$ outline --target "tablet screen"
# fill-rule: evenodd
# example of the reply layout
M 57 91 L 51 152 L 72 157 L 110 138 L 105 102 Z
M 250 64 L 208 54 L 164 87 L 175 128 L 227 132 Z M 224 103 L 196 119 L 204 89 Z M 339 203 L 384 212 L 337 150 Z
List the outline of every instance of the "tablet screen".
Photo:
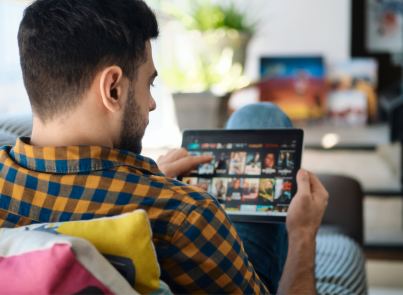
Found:
M 182 145 L 192 155 L 212 154 L 214 158 L 210 163 L 202 164 L 196 169 L 191 171 L 190 175 L 178 178 L 183 182 L 192 185 L 199 183 L 205 183 L 210 194 L 218 200 L 229 216 L 232 221 L 251 221 L 256 222 L 263 221 L 285 221 L 290 202 L 296 191 L 296 173 L 300 169 L 303 135 L 303 131 L 299 129 L 267 129 L 263 130 L 188 130 L 184 132 Z

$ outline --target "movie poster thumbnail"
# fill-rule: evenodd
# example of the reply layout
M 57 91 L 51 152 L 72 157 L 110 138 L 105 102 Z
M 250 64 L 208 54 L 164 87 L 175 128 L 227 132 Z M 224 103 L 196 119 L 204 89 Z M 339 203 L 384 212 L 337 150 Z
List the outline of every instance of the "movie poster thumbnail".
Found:
M 294 169 L 294 152 L 286 151 L 281 151 L 279 155 L 278 162 L 278 168 L 280 171 L 278 172 L 292 172 L 290 171 Z
M 228 186 L 228 179 L 226 178 L 214 178 L 212 179 L 211 192 L 212 196 L 216 198 L 217 200 L 221 201 L 225 201 L 226 199 L 227 190 Z
M 278 203 L 290 203 L 291 199 L 291 196 L 292 184 L 291 180 L 279 179 L 279 177 L 276 181 L 275 198 Z
M 215 174 L 219 175 L 222 174 L 227 174 L 227 172 L 229 168 L 230 159 L 230 155 L 228 153 L 224 152 L 221 152 L 217 154 L 217 156 L 214 167 L 215 169 Z
M 229 173 L 227 174 L 234 175 L 242 175 L 244 174 L 246 158 L 247 153 L 245 152 L 231 152 L 230 162 Z
M 249 152 L 251 153 L 247 153 L 245 170 L 245 174 L 248 175 L 260 175 L 261 173 L 261 169 L 262 165 L 261 156 L 259 152 Z
M 217 143 L 217 147 L 215 148 L 220 149 L 224 149 L 224 145 L 221 143 Z
M 256 212 L 257 210 L 257 205 L 240 205 L 240 211 L 252 212 Z
M 201 154 L 201 152 L 197 151 L 188 151 L 189 155 L 192 156 L 200 156 Z M 191 174 L 198 174 L 198 169 L 193 169 L 192 171 L 191 169 Z
M 261 212 L 272 213 L 274 209 L 275 208 L 271 205 L 258 205 L 257 208 L 257 212 Z
M 225 207 L 225 210 L 228 211 L 240 211 L 240 206 L 236 207 Z
M 202 164 L 199 166 L 198 173 L 200 175 L 205 175 L 214 174 L 214 171 L 215 157 L 211 162 Z M 214 155 L 214 153 L 212 152 L 204 152 L 200 154 L 202 155 L 206 155 L 207 154 Z
M 281 206 L 263 205 L 257 205 L 257 212 L 265 212 L 270 215 L 281 215 L 281 213 L 287 213 L 288 209 L 288 207 L 286 206 Z
M 198 183 L 201 183 L 206 184 L 207 188 L 207 192 L 210 193 L 212 192 L 212 179 L 200 178 L 198 179 Z
M 242 189 L 243 179 L 239 178 L 229 178 L 228 181 L 227 197 L 226 199 L 227 201 L 236 200 L 241 200 L 242 196 Z
M 243 182 L 242 191 L 242 201 L 253 201 L 258 199 L 259 183 L 260 179 L 244 178 Z
M 279 206 L 274 206 L 273 210 L 273 214 L 276 215 L 281 215 L 281 213 L 287 213 L 287 209 L 288 209 L 287 207 Z
M 269 202 L 267 201 L 273 202 L 276 184 L 276 179 L 270 178 L 262 178 L 261 180 L 260 178 L 259 189 L 259 193 L 258 195 L 260 200 L 267 202 Z
M 195 185 L 198 183 L 198 178 L 196 177 L 183 177 L 182 180 L 183 183 L 194 186 Z
M 279 206 L 275 209 L 277 209 L 279 213 L 287 213 L 288 209 L 288 206 Z
M 262 154 L 264 155 L 263 164 L 262 173 L 267 174 L 271 174 L 276 173 L 277 168 L 277 164 L 276 157 L 275 153 L 270 152 Z

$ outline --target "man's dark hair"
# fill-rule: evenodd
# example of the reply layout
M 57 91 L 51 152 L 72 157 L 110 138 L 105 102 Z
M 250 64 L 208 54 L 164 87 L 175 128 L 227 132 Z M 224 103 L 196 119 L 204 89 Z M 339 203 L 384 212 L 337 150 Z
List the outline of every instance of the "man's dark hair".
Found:
M 159 33 L 156 17 L 147 5 L 141 0 L 37 0 L 26 9 L 19 29 L 18 38 L 21 64 L 25 86 L 34 112 L 43 121 L 47 120 L 72 109 L 79 104 L 82 97 L 90 87 L 97 73 L 108 66 L 116 65 L 121 67 L 124 75 L 132 81 L 136 78 L 137 69 L 147 60 L 146 41 L 158 37 Z

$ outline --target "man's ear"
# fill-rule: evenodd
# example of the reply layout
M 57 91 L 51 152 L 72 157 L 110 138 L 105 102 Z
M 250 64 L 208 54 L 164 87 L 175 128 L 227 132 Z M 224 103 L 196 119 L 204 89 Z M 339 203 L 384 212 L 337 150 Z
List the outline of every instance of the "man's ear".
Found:
M 121 68 L 117 66 L 110 66 L 112 67 L 105 68 L 102 72 L 100 80 L 100 87 L 102 99 L 104 106 L 112 112 L 117 112 L 123 107 L 125 102 L 123 98 L 123 93 L 127 92 L 126 86 L 123 80 L 123 73 Z

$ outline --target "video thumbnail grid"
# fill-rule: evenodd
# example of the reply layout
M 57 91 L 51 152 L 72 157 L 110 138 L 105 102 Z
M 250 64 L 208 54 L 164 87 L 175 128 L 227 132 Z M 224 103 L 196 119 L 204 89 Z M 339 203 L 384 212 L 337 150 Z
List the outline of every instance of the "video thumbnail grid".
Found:
M 295 150 L 280 150 L 280 151 L 272 149 L 270 150 L 267 149 L 262 151 L 235 151 L 227 150 L 205 151 L 189 151 L 189 154 L 193 156 L 198 156 L 208 154 L 215 156 L 211 162 L 200 165 L 197 170 L 192 170 L 190 175 L 226 175 L 230 176 L 251 175 L 257 176 L 266 175 L 276 176 L 279 175 L 289 175 L 293 172 L 294 166 L 294 156 Z
M 277 144 L 275 148 L 239 150 L 228 149 L 189 151 L 189 154 L 196 156 L 207 154 L 211 154 L 215 157 L 211 162 L 200 165 L 198 169 L 192 170 L 189 177 L 183 177 L 182 181 L 190 185 L 194 185 L 198 183 L 205 183 L 208 189 L 207 191 L 220 202 L 226 211 L 236 211 L 252 213 L 252 212 L 276 215 L 286 214 L 290 202 L 293 183 L 294 157 L 295 150 L 291 149 L 280 149 Z
M 204 183 L 207 187 L 207 192 L 209 193 L 219 201 L 226 211 L 266 212 L 268 214 L 272 213 L 274 214 L 279 212 L 286 213 L 291 200 L 292 182 L 292 177 L 263 178 L 213 177 L 214 178 L 196 177 L 183 177 L 182 182 L 191 185 L 195 185 L 199 183 Z

